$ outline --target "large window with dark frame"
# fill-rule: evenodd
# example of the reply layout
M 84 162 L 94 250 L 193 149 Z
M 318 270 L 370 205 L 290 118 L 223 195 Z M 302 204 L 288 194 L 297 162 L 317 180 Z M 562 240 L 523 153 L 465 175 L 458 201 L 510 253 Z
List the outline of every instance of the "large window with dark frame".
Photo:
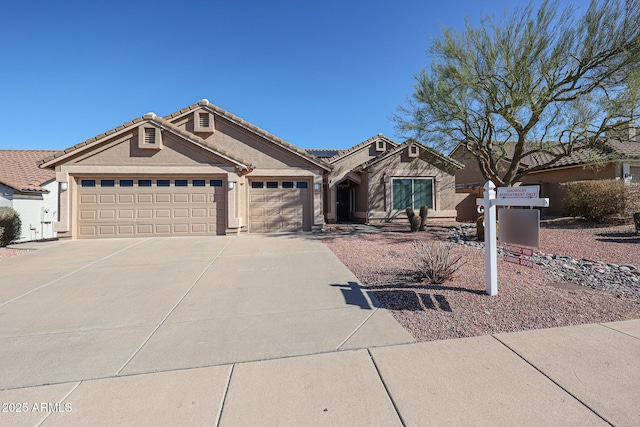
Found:
M 419 209 L 422 205 L 426 205 L 429 209 L 433 209 L 433 178 L 394 178 L 392 181 L 392 206 L 394 210 L 403 210 L 410 206 L 414 209 Z

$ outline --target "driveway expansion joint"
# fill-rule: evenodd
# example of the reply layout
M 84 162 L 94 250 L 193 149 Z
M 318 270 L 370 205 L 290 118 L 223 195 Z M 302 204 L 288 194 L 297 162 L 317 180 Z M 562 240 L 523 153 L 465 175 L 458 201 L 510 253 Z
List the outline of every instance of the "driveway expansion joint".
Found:
M 522 355 L 508 345 L 495 335 L 491 335 L 492 339 L 493 338 L 503 345 L 530 366 L 546 378 L 555 385 L 581 404 L 599 418 L 610 426 L 614 426 L 615 425 L 608 420 L 576 395 L 560 384 L 552 378 L 546 373 L 542 370 L 536 366 Z
M 116 377 L 122 372 L 133 359 L 142 349 L 165 322 L 178 306 L 186 297 L 205 274 L 220 257 L 230 244 L 238 238 L 233 236 L 225 245 L 213 258 L 202 271 L 183 295 L 169 311 L 144 341 L 125 362 L 117 372 Z

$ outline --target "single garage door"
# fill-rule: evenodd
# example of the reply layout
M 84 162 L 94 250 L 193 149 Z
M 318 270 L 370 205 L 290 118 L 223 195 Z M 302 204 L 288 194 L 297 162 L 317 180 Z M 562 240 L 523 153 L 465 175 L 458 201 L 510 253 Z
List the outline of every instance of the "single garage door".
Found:
M 311 231 L 310 181 L 272 180 L 253 180 L 250 185 L 250 217 L 249 232 L 284 232 Z
M 79 178 L 78 211 L 78 238 L 129 237 L 187 235 L 206 235 L 225 234 L 225 199 L 223 179 L 199 178 L 171 178 L 167 177 L 149 178 Z

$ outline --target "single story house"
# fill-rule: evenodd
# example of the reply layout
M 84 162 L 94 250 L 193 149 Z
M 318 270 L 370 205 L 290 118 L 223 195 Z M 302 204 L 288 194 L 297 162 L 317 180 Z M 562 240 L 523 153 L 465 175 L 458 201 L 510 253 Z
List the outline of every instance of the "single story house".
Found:
M 560 184 L 567 182 L 585 180 L 616 179 L 623 180 L 628 183 L 640 183 L 640 144 L 636 136 L 636 128 L 632 127 L 621 139 L 621 135 L 610 136 L 601 150 L 587 150 L 576 152 L 571 155 L 560 160 L 553 165 L 525 175 L 519 185 L 539 185 L 541 197 L 549 198 L 550 207 L 542 209 L 544 214 L 562 214 L 564 193 Z M 464 169 L 456 171 L 456 205 L 459 220 L 471 220 L 477 217 L 475 201 L 479 194 L 478 187 L 484 186 L 485 180 L 475 158 L 470 155 L 462 145 L 458 145 L 449 155 L 465 165 Z M 551 156 L 538 154 L 536 158 L 530 156 L 523 159 L 522 164 L 527 166 L 547 162 Z M 603 157 L 607 160 L 594 163 L 596 157 Z M 502 161 L 506 171 L 507 161 Z
M 150 113 L 59 152 L 52 153 L 39 164 L 41 168 L 54 174 L 59 190 L 58 220 L 53 225 L 60 238 L 92 238 L 183 235 L 220 235 L 243 232 L 265 233 L 320 230 L 326 221 L 355 220 L 364 222 L 387 221 L 402 215 L 407 206 L 429 205 L 431 218 L 455 219 L 455 172 L 461 164 L 416 141 L 400 144 L 382 135 L 378 135 L 348 150 L 303 150 L 204 100 L 162 118 Z
M 59 188 L 59 219 L 54 225 L 59 237 L 86 238 L 191 235 L 221 235 L 243 231 L 257 232 L 309 231 L 323 227 L 322 196 L 323 177 L 332 169 L 327 163 L 207 101 L 203 100 L 162 118 L 152 113 L 147 114 L 46 158 L 39 164 L 42 169 L 54 171 Z
M 325 202 L 324 209 L 326 220 L 330 222 L 349 220 L 369 223 L 384 222 L 400 218 L 406 221 L 405 210 L 409 206 L 417 210 L 424 204 L 429 207 L 429 218 L 444 221 L 455 220 L 455 172 L 464 166 L 458 162 L 415 140 L 409 140 L 401 144 L 383 135 L 379 134 L 347 150 L 306 150 L 311 153 L 324 158 L 333 168 L 332 172 L 327 176 L 325 184 Z
M 10 207 L 17 211 L 20 217 L 22 225 L 20 235 L 15 241 L 20 242 L 52 238 L 57 237 L 53 225 L 58 209 L 58 185 L 53 171 L 39 168 L 38 163 L 45 157 L 57 154 L 57 151 L 47 150 L 0 150 L 0 206 Z

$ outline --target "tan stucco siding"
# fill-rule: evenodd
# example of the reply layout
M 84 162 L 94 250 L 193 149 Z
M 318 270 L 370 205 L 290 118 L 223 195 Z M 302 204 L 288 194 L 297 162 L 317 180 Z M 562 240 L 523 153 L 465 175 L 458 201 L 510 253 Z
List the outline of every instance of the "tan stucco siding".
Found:
M 216 115 L 214 121 L 215 131 L 211 133 L 197 133 L 198 136 L 218 147 L 240 158 L 258 168 L 273 168 L 271 169 L 298 167 L 315 170 L 317 166 L 296 154 L 241 127 L 222 117 Z M 193 132 L 193 121 L 194 113 L 190 112 L 187 116 L 173 122 L 177 127 Z
M 416 158 L 407 157 L 406 149 L 396 155 L 388 158 L 368 168 L 369 190 L 369 221 L 391 220 L 404 217 L 404 211 L 394 210 L 392 206 L 392 198 L 391 183 L 393 178 L 412 177 L 427 177 L 434 179 L 434 205 L 429 214 L 430 218 L 451 220 L 455 219 L 455 176 L 453 170 L 445 170 L 437 166 L 441 162 L 425 151 L 421 151 L 420 157 Z
M 375 141 L 370 144 L 348 154 L 332 163 L 333 169 L 329 178 L 329 202 L 325 213 L 328 221 L 333 222 L 337 220 L 336 204 L 337 200 L 337 184 L 345 181 L 352 170 L 381 154 L 376 148 L 376 143 Z M 360 180 L 355 189 L 355 207 L 352 207 L 354 218 L 362 221 L 366 221 L 366 213 L 368 209 L 368 188 L 366 182 L 362 182 L 363 173 L 357 175 Z
M 116 166 L 121 165 L 142 165 L 146 166 L 155 165 L 168 166 L 215 165 L 229 165 L 230 163 L 205 149 L 183 139 L 167 131 L 162 131 L 162 139 L 163 147 L 159 149 L 142 149 L 138 147 L 138 130 L 116 138 L 106 140 L 87 153 L 81 153 L 69 159 L 65 164 L 100 165 Z
M 522 178 L 522 185 L 541 185 L 541 197 L 545 197 L 549 198 L 549 208 L 543 210 L 543 213 L 563 213 L 564 205 L 563 207 L 564 192 L 559 184 L 567 182 L 585 180 L 615 179 L 617 175 L 616 172 L 616 164 L 611 163 L 600 169 L 586 168 L 579 166 L 528 174 Z

